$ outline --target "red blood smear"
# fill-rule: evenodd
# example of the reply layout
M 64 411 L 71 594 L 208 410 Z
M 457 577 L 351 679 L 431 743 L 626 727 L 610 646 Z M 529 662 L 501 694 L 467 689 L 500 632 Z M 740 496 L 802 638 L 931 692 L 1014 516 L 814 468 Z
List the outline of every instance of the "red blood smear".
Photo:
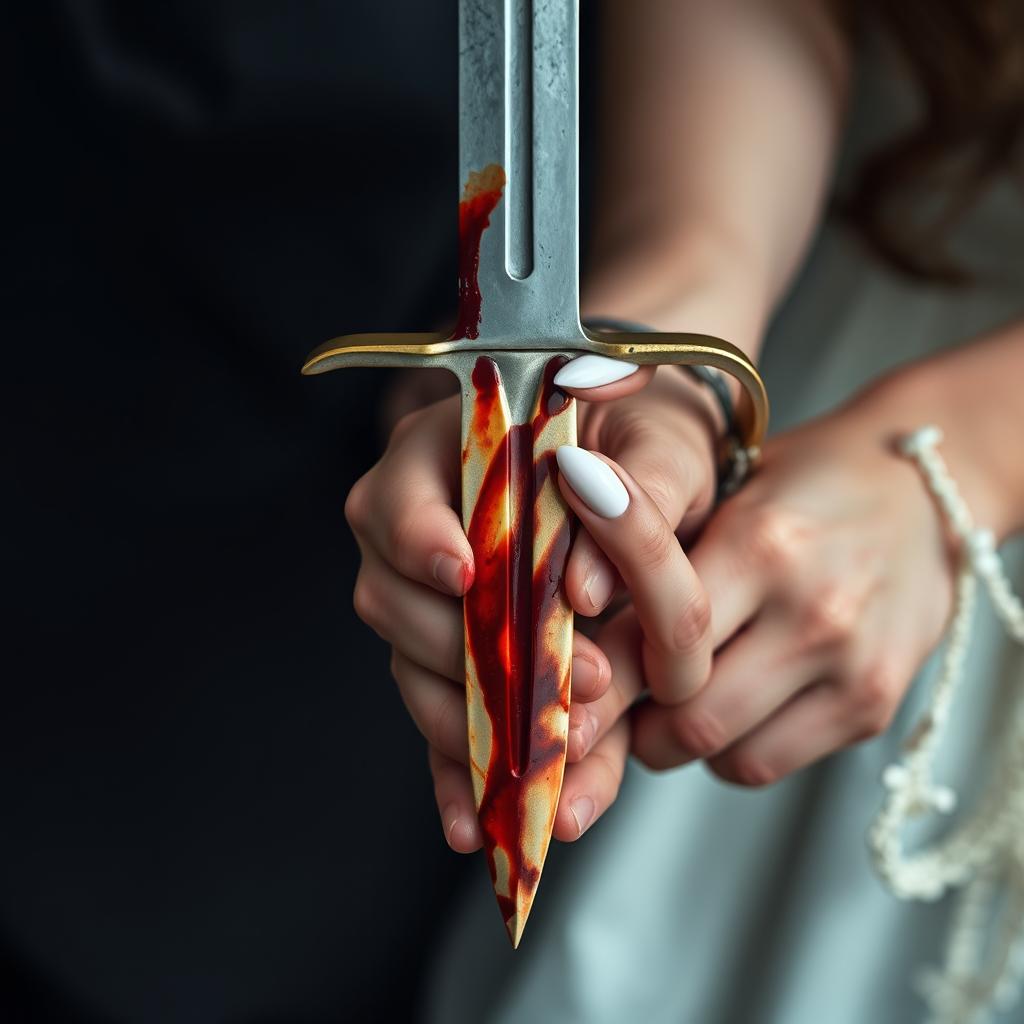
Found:
M 458 317 L 452 339 L 477 339 L 479 332 L 482 299 L 478 283 L 479 258 L 482 234 L 490 222 L 490 216 L 502 196 L 502 187 L 473 192 L 461 201 L 459 208 L 459 277 L 458 290 L 459 302 Z
M 566 359 L 557 356 L 546 366 L 538 412 L 531 424 L 512 426 L 492 456 L 467 530 L 476 561 L 476 578 L 465 599 L 467 647 L 475 663 L 494 737 L 479 814 L 491 873 L 495 879 L 494 849 L 500 845 L 510 854 L 510 898 L 498 897 L 506 921 L 516 911 L 515 896 L 522 882 L 532 889 L 538 881 L 539 870 L 519 863 L 517 854 L 523 810 L 521 800 L 527 782 L 545 773 L 557 773 L 564 745 L 533 725 L 533 713 L 557 701 L 567 710 L 569 696 L 562 686 L 568 666 L 562 666 L 555 655 L 536 642 L 549 618 L 561 607 L 562 579 L 572 534 L 567 520 L 533 569 L 533 552 L 536 523 L 535 497 L 557 469 L 553 451 L 544 452 L 534 460 L 535 441 L 550 418 L 570 410 L 570 398 L 553 386 L 553 376 Z M 500 414 L 500 379 L 496 364 L 486 356 L 477 359 L 472 379 L 476 391 L 473 428 L 478 436 L 486 436 L 489 419 Z M 493 533 L 508 491 L 511 497 L 512 519 L 510 534 L 496 539 Z

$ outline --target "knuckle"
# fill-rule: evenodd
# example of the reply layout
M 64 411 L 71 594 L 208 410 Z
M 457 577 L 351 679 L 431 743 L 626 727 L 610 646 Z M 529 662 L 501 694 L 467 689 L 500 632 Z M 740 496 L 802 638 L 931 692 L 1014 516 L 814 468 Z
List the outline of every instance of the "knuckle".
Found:
M 353 607 L 358 617 L 368 626 L 383 637 L 384 620 L 381 613 L 381 604 L 372 584 L 368 581 L 365 575 L 361 573 L 357 580 L 353 593 Z
M 444 752 L 459 753 L 466 741 L 466 732 L 464 725 L 463 703 L 459 694 L 451 693 L 446 695 L 439 701 L 432 718 L 431 729 L 426 738 Z
M 652 517 L 637 517 L 641 519 L 634 536 L 637 566 L 642 570 L 651 570 L 663 566 L 669 558 L 672 547 L 676 542 L 663 520 Z
M 774 506 L 763 506 L 754 513 L 749 534 L 749 543 L 754 557 L 759 564 L 769 570 L 783 571 L 788 569 L 798 558 L 806 536 L 806 528 L 795 516 Z
M 370 487 L 368 475 L 364 475 L 357 480 L 347 495 L 344 507 L 345 519 L 352 530 L 356 533 L 364 532 L 370 519 L 370 498 L 369 493 Z
M 675 621 L 672 632 L 672 644 L 674 652 L 681 655 L 690 655 L 697 651 L 708 638 L 711 626 L 711 607 L 705 595 L 700 589 L 690 593 L 686 599 L 684 608 Z
M 591 773 L 592 789 L 598 808 L 603 810 L 613 803 L 623 782 L 623 777 L 626 772 L 626 760 L 629 753 L 625 748 L 621 750 L 612 745 L 610 749 L 607 744 L 598 744 L 587 756 L 587 765 Z
M 833 584 L 821 588 L 808 603 L 804 611 L 804 637 L 808 646 L 813 647 L 840 644 L 849 639 L 855 631 L 860 615 L 860 603 L 852 592 L 843 586 Z
M 599 438 L 603 450 L 610 450 L 615 453 L 622 453 L 628 451 L 649 449 L 652 444 L 656 443 L 657 433 L 649 414 L 633 405 L 624 403 L 616 403 L 611 406 L 602 420 Z
M 389 441 L 389 446 L 395 444 L 411 433 L 415 429 L 422 418 L 423 414 L 423 409 L 416 409 L 402 415 L 396 422 L 392 430 Z
M 607 806 L 615 800 L 620 789 L 624 768 L 624 760 L 615 760 L 610 754 L 600 751 L 593 751 L 590 755 L 598 776 L 596 788 L 601 795 L 600 806 Z
M 652 461 L 645 461 L 637 465 L 634 475 L 638 482 L 662 515 L 667 520 L 671 518 L 673 509 L 677 502 L 673 485 L 664 467 Z
M 899 687 L 899 676 L 890 663 L 876 662 L 863 672 L 852 685 L 854 709 L 861 726 L 860 738 L 873 738 L 885 732 L 891 723 L 898 705 Z
M 716 753 L 724 747 L 726 739 L 725 732 L 718 720 L 705 711 L 687 709 L 676 711 L 671 720 L 673 738 L 682 749 L 695 758 L 704 759 Z
M 763 761 L 745 753 L 737 753 L 726 757 L 718 758 L 708 764 L 711 770 L 721 780 L 746 788 L 760 788 L 770 785 L 780 778 L 781 774 Z

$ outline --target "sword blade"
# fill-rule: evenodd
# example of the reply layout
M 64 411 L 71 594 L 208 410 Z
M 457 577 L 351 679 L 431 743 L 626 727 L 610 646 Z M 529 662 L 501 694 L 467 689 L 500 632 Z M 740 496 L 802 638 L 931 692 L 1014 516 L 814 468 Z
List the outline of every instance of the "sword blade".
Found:
M 476 577 L 464 600 L 467 698 L 472 780 L 487 858 L 498 902 L 513 946 L 517 947 L 533 902 L 549 844 L 562 782 L 567 740 L 572 641 L 572 611 L 565 598 L 562 581 L 571 538 L 570 516 L 557 487 L 556 447 L 575 443 L 576 423 L 574 401 L 554 387 L 551 379 L 566 359 L 540 352 L 478 356 L 464 397 L 463 514 L 476 565 Z
M 461 0 L 459 29 L 460 121 L 460 175 L 464 184 L 493 164 L 502 167 L 507 183 L 503 202 L 482 239 L 479 257 L 479 288 L 484 298 L 479 336 L 481 348 L 565 348 L 585 339 L 579 319 L 578 140 L 578 0 Z

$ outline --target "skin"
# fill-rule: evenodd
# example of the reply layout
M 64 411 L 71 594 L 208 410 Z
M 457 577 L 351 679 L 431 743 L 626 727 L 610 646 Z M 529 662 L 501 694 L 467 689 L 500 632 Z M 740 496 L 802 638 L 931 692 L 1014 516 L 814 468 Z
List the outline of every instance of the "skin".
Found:
M 457 514 L 459 475 L 459 399 L 449 398 L 407 415 L 397 425 L 381 461 L 355 484 L 346 501 L 345 513 L 364 557 L 353 596 L 357 614 L 393 647 L 392 670 L 407 708 L 430 745 L 429 757 L 442 824 L 450 846 L 464 853 L 480 847 L 481 839 L 473 810 L 466 733 L 461 595 L 473 580 L 473 556 Z M 601 445 L 645 482 L 644 501 L 654 509 L 656 496 L 679 523 L 692 503 L 706 515 L 712 500 L 714 476 L 708 398 L 683 375 L 658 375 L 640 397 L 626 394 L 644 381 L 619 382 L 600 390 L 613 396 L 607 404 L 586 403 L 581 414 L 580 439 L 585 444 Z M 616 690 L 609 656 L 621 656 L 610 637 L 594 642 L 578 631 L 575 638 L 567 770 L 555 826 L 555 838 L 570 840 L 581 834 L 581 809 L 573 813 L 575 799 L 586 796 L 601 814 L 617 793 L 629 745 L 628 723 L 589 713 L 587 706 Z M 601 549 L 581 532 L 570 559 L 565 586 L 575 609 L 587 617 L 605 609 L 621 581 Z M 679 473 L 692 473 L 698 485 L 693 503 L 673 489 L 659 492 L 665 457 L 650 462 L 652 452 L 671 451 Z M 646 604 L 652 636 L 671 618 L 653 593 Z M 683 571 L 688 565 L 676 541 L 678 556 L 659 578 L 666 598 L 676 583 L 671 570 Z M 434 572 L 439 556 L 453 560 L 463 570 L 446 585 Z M 658 661 L 667 691 L 680 672 L 670 657 Z
M 580 444 L 607 460 L 630 493 L 630 507 L 616 520 L 599 517 L 560 479 L 561 490 L 582 524 L 567 567 L 566 593 L 584 625 L 575 637 L 568 763 L 553 835 L 574 841 L 612 805 L 630 752 L 656 771 L 702 759 L 723 780 L 762 786 L 885 729 L 919 666 L 938 642 L 950 610 L 953 547 L 914 467 L 892 453 L 894 437 L 929 422 L 947 433 L 942 452 L 977 518 L 1003 537 L 1024 526 L 1024 465 L 1009 438 L 1024 436 L 1024 415 L 1016 392 L 1024 375 L 1024 320 L 961 348 L 891 373 L 839 410 L 768 441 L 758 473 L 734 496 L 713 510 L 718 411 L 704 390 L 674 368 L 646 369 L 605 388 L 577 391 Z M 608 6 L 604 133 L 616 145 L 603 152 L 601 194 L 582 312 L 647 322 L 658 329 L 702 331 L 728 338 L 756 356 L 770 312 L 783 296 L 821 212 L 845 99 L 849 63 L 841 36 L 821 3 L 653 0 L 638 19 L 626 4 Z M 407 708 L 426 739 L 442 828 L 451 848 L 467 853 L 481 846 L 467 764 L 460 595 L 473 584 L 473 559 L 458 517 L 459 425 L 457 398 L 447 398 L 402 416 L 379 463 L 351 489 L 345 512 L 364 556 L 354 596 L 357 613 L 393 647 L 392 670 Z M 392 408 L 407 409 L 425 399 L 419 384 L 399 388 Z

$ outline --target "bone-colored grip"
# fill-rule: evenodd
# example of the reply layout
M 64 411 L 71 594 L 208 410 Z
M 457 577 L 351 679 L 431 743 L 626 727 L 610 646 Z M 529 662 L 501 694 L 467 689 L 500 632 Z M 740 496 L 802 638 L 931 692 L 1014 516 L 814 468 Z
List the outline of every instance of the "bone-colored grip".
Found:
M 563 776 L 567 736 L 573 627 L 572 611 L 564 595 L 563 576 L 571 538 L 571 519 L 557 486 L 556 447 L 575 443 L 576 417 L 573 399 L 556 389 L 551 380 L 564 360 L 561 356 L 538 363 L 543 377 L 538 381 L 532 412 L 526 422 L 514 423 L 497 361 L 481 355 L 474 366 L 464 401 L 473 403 L 464 416 L 463 475 L 463 512 L 476 566 L 475 579 L 465 598 L 466 680 L 472 779 L 489 867 L 500 907 L 513 945 L 518 945 L 535 894 L 550 841 Z

